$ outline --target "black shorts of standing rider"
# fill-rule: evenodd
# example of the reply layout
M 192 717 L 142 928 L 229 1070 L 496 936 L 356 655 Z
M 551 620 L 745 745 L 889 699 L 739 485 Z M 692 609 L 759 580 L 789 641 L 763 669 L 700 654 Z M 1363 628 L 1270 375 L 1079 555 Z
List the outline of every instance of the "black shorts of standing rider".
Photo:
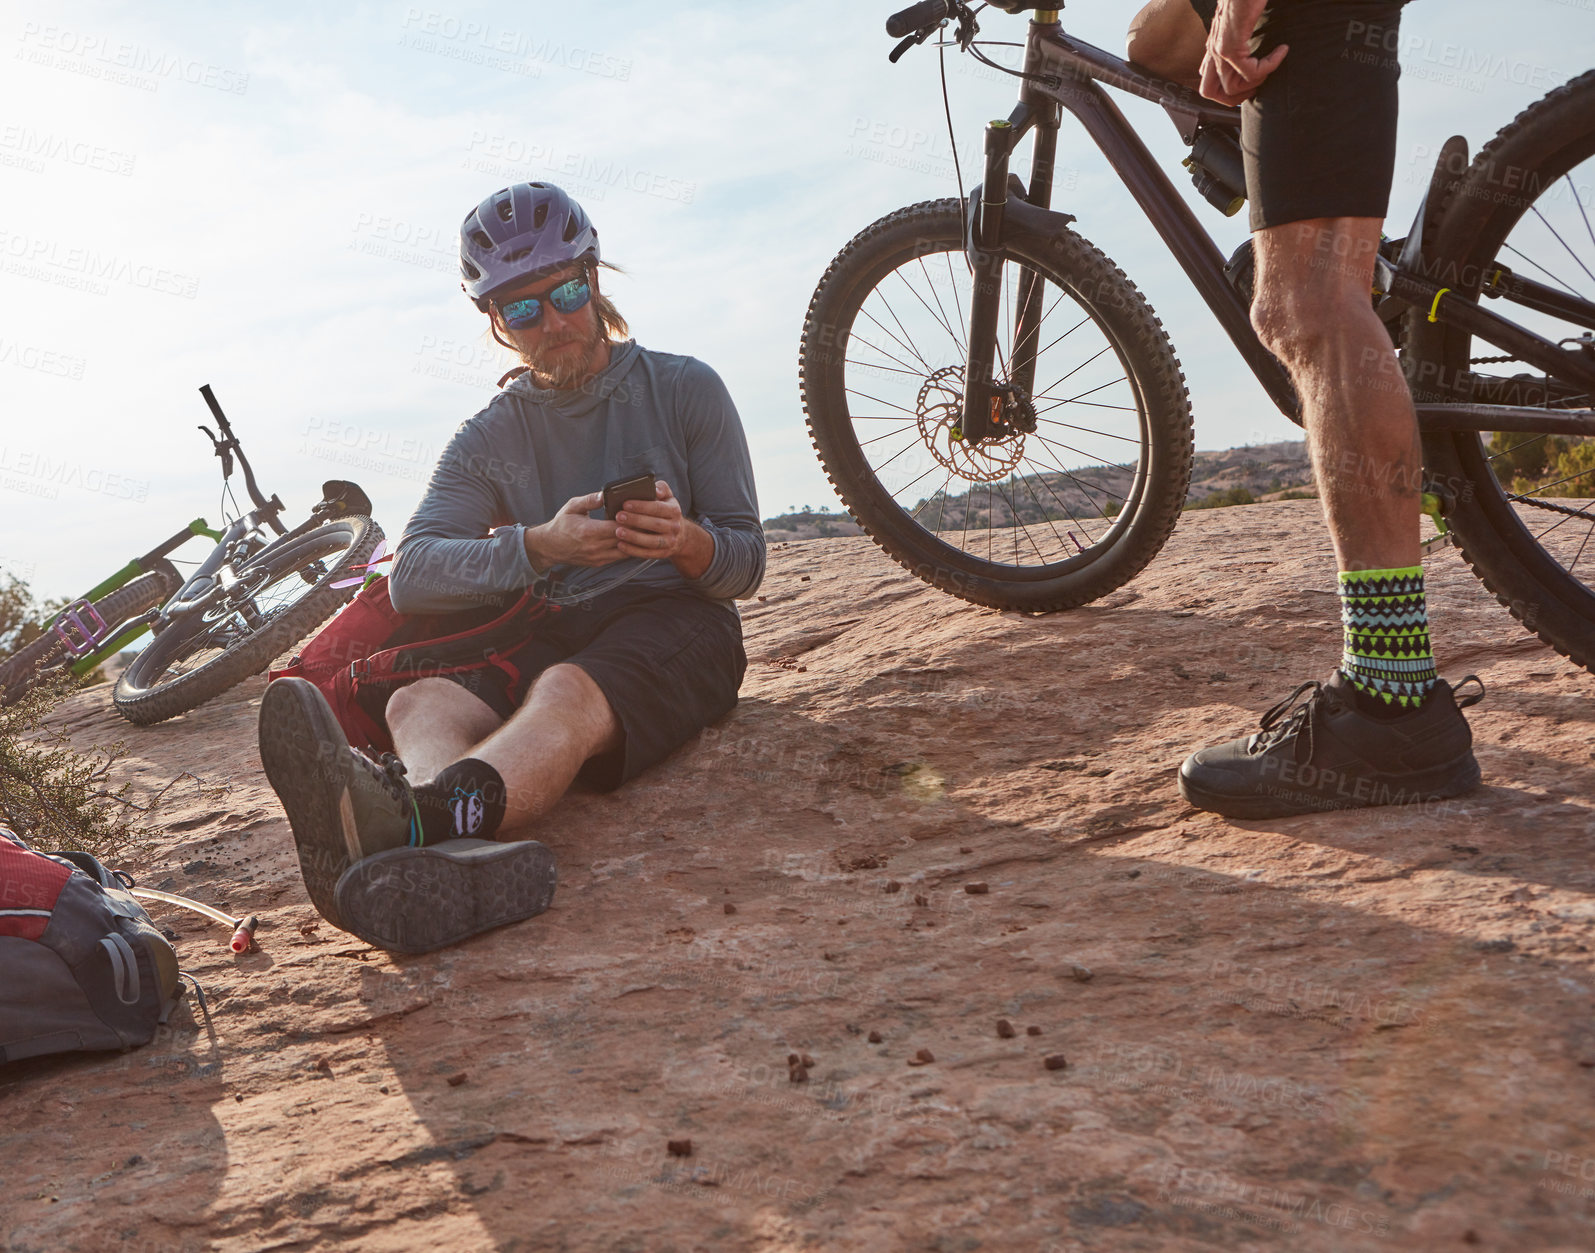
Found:
M 734 709 L 746 665 L 740 619 L 735 610 L 685 589 L 626 585 L 563 608 L 538 620 L 528 640 L 504 659 L 519 673 L 513 677 L 496 666 L 449 676 L 474 693 L 505 720 L 521 705 L 536 678 L 549 667 L 562 662 L 580 666 L 598 685 L 623 728 L 624 744 L 617 750 L 588 759 L 577 778 L 604 791 L 612 790 L 665 757 Z
M 1385 218 L 1394 168 L 1397 129 L 1401 0 L 1270 0 L 1263 12 L 1254 41 L 1254 55 L 1262 58 L 1282 43 L 1290 47 L 1284 59 L 1242 109 L 1242 137 L 1252 231 L 1313 218 L 1360 217 Z M 1190 0 L 1206 26 L 1211 27 L 1217 0 Z

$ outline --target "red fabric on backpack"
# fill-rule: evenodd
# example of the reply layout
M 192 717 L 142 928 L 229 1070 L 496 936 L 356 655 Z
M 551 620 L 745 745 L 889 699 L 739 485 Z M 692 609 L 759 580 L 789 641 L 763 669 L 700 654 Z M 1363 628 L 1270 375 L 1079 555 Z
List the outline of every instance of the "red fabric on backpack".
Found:
M 303 677 L 323 692 L 351 746 L 379 753 L 394 749 L 382 713 L 390 691 L 423 677 L 461 673 L 493 666 L 517 680 L 520 672 L 506 656 L 526 640 L 542 616 L 560 610 L 528 587 L 507 608 L 501 603 L 463 611 L 406 615 L 392 607 L 385 575 L 368 584 L 287 666 L 269 671 L 268 682 L 283 677 Z
M 49 923 L 60 892 L 72 873 L 71 867 L 37 854 L 0 836 L 0 935 L 35 941 L 40 939 Z

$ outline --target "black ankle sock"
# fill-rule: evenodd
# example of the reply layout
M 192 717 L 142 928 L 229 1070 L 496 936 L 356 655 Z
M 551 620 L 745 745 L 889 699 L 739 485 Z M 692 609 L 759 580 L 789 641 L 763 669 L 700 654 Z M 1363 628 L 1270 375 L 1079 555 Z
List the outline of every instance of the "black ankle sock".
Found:
M 448 765 L 431 782 L 414 789 L 415 802 L 420 814 L 423 844 L 462 837 L 491 839 L 501 823 L 505 812 L 505 786 L 499 773 L 489 764 L 474 758 L 468 758 Z

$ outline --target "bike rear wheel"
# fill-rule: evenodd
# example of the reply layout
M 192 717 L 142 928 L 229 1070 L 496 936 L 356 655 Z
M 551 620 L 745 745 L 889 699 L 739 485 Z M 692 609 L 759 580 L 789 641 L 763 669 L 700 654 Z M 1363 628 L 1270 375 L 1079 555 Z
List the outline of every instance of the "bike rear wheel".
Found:
M 381 528 L 367 516 L 349 515 L 328 521 L 292 539 L 262 551 L 239 568 L 231 593 L 170 624 L 131 662 L 118 681 L 112 697 L 118 711 L 135 724 L 151 724 L 190 710 L 264 669 L 313 630 L 357 592 L 359 583 L 337 588 L 333 584 L 355 579 L 382 537 Z
M 105 638 L 111 639 L 132 620 L 161 605 L 178 587 L 181 580 L 170 566 L 141 574 L 92 603 L 92 607 L 108 628 Z M 50 670 L 69 665 L 76 659 L 52 628 L 0 664 L 0 704 L 11 704 L 34 687 Z
M 950 199 L 901 208 L 864 230 L 839 254 L 817 287 L 805 321 L 800 360 L 801 391 L 811 437 L 835 491 L 861 526 L 899 564 L 935 587 L 979 605 L 1037 611 L 1069 609 L 1102 597 L 1134 577 L 1164 545 L 1185 503 L 1193 453 L 1190 407 L 1180 367 L 1158 318 L 1132 283 L 1104 255 L 1071 231 L 1051 238 L 1015 237 L 1004 250 L 996 368 L 1006 384 L 1023 361 L 1035 361 L 1034 387 L 1011 398 L 1009 435 L 970 447 L 959 430 L 972 280 L 963 252 L 963 205 Z M 1021 266 L 1031 267 L 1042 279 L 1040 333 L 1022 359 L 1016 349 Z
M 1529 630 L 1581 666 L 1595 670 L 1595 438 L 1525 432 L 1433 433 L 1423 439 L 1428 480 L 1441 493 L 1456 542 L 1478 577 Z M 1426 263 L 1437 281 L 1470 298 L 1510 293 L 1513 274 L 1528 277 L 1589 303 L 1595 300 L 1595 80 L 1592 70 L 1527 108 L 1483 149 L 1451 187 Z M 1592 408 L 1592 397 L 1579 386 L 1494 357 L 1498 350 L 1452 325 L 1428 322 L 1427 309 L 1406 314 L 1406 367 L 1418 399 L 1539 407 L 1548 411 Z M 1511 303 L 1503 314 L 1552 341 L 1580 340 L 1579 351 L 1595 363 L 1595 317 L 1567 318 Z

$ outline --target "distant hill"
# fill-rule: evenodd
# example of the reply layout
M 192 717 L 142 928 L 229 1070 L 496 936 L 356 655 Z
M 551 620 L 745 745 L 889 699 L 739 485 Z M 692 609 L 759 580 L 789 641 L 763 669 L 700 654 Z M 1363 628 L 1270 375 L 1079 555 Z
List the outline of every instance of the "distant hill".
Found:
M 1186 506 L 1198 508 L 1315 495 L 1305 441 L 1282 442 L 1195 453 Z M 1013 499 L 1059 501 L 1059 510 L 1097 514 L 1114 509 L 1113 501 L 1123 497 L 1132 477 L 1126 468 L 1098 465 L 1057 473 L 1026 476 L 1019 482 L 1028 490 L 1007 494 Z M 846 512 L 832 512 L 805 507 L 763 520 L 766 538 L 776 542 L 861 534 L 861 529 Z M 947 526 L 957 525 L 968 502 L 967 495 L 950 497 L 938 512 Z M 1042 521 L 1039 505 L 1020 506 L 1020 522 Z M 986 525 L 987 493 L 980 492 L 976 512 L 979 524 Z M 1005 518 L 992 519 L 1001 526 Z

